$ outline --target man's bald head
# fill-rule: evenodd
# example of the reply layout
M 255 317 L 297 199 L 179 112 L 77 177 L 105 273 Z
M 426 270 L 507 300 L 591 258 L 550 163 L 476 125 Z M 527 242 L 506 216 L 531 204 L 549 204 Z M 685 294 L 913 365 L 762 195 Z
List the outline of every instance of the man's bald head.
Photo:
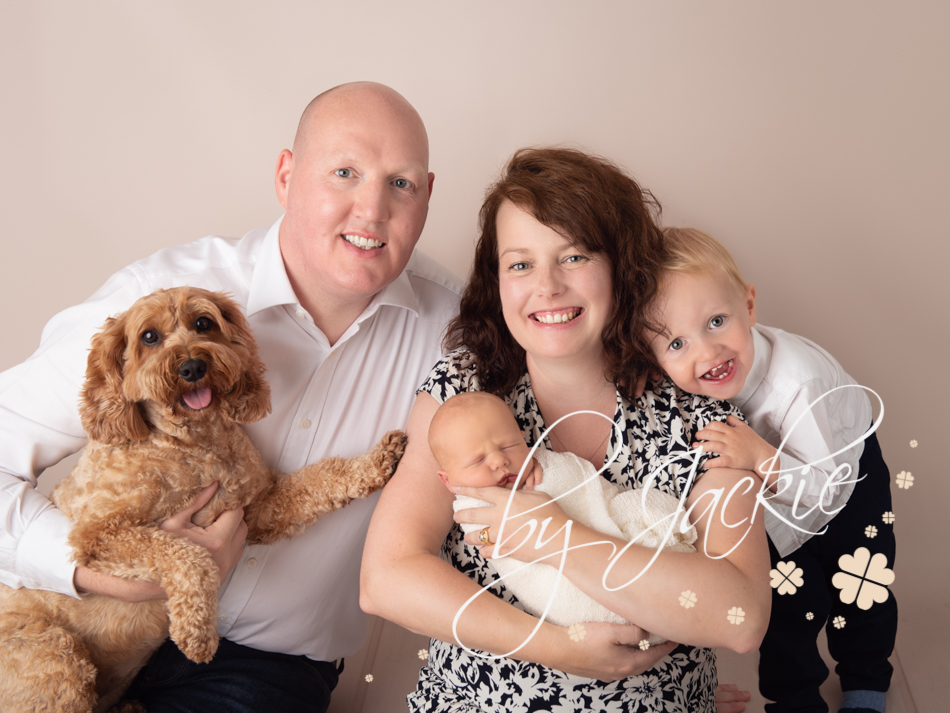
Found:
M 428 139 L 424 123 L 416 110 L 400 93 L 385 85 L 376 82 L 360 81 L 338 85 L 319 94 L 307 105 L 298 124 L 293 146 L 293 154 L 300 156 L 314 140 L 318 140 L 328 121 L 351 112 L 359 112 L 363 115 L 374 113 L 390 122 L 395 121 L 408 132 L 415 134 L 424 155 L 426 169 L 428 165 Z
M 425 128 L 417 112 L 399 93 L 384 85 L 368 82 L 341 85 L 321 94 L 308 105 L 301 119 L 293 148 L 280 153 L 275 173 L 276 194 L 285 212 L 280 228 L 280 249 L 291 284 L 302 305 L 333 343 L 363 311 L 374 295 L 393 282 L 405 268 L 425 223 L 434 177 L 428 170 L 428 143 Z

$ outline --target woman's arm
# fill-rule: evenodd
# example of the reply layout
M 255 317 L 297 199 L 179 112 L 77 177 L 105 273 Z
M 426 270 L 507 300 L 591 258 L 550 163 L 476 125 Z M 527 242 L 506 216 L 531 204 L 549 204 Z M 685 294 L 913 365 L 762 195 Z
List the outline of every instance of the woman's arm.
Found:
M 481 587 L 438 557 L 439 551 L 453 523 L 451 494 L 443 487 L 436 474 L 438 467 L 428 447 L 427 429 L 438 404 L 430 394 L 418 395 L 407 426 L 408 447 L 394 477 L 384 488 L 369 529 L 363 557 L 361 577 L 361 606 L 366 612 L 383 616 L 415 632 L 458 644 L 451 625 L 456 614 Z M 579 641 L 572 640 L 565 629 L 544 622 L 532 638 L 532 631 L 539 620 L 486 592 L 470 604 L 458 622 L 458 639 L 469 648 L 502 655 L 528 642 L 512 656 L 576 674 L 604 680 L 616 680 L 648 670 L 673 647 L 669 644 L 641 652 L 635 645 L 645 636 L 638 627 L 603 624 L 585 624 L 586 637 Z
M 572 522 L 563 574 L 576 586 L 610 610 L 665 638 L 700 646 L 725 647 L 744 653 L 757 648 L 767 628 L 770 610 L 769 559 L 761 513 L 750 524 L 760 483 L 748 472 L 723 469 L 709 470 L 694 486 L 686 503 L 697 531 L 696 553 L 662 551 L 651 565 L 655 551 L 598 532 L 577 522 Z M 506 501 L 512 497 L 509 519 L 505 524 L 503 552 L 509 552 L 524 539 L 522 532 L 507 540 L 523 521 L 553 518 L 542 538 L 547 544 L 536 550 L 537 532 L 514 555 L 517 560 L 534 561 L 541 557 L 556 567 L 565 548 L 565 532 L 553 537 L 569 520 L 561 508 L 543 493 L 522 491 L 515 494 L 501 488 L 461 489 L 460 493 L 492 502 L 497 507 L 458 511 L 457 521 L 488 524 L 491 538 L 497 540 Z M 696 604 L 687 609 L 680 602 L 681 595 L 688 590 L 696 597 Z M 477 543 L 477 532 L 466 536 L 468 542 Z M 542 509 L 521 515 L 525 510 L 541 504 Z M 493 547 L 482 553 L 493 557 Z

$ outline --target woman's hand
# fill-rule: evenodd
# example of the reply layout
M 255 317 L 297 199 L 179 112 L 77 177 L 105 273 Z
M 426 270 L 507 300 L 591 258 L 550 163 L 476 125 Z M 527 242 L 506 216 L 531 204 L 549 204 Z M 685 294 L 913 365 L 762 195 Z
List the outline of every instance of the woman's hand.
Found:
M 679 644 L 671 642 L 652 646 L 645 650 L 640 650 L 639 643 L 649 636 L 648 632 L 634 625 L 622 625 L 603 623 L 584 623 L 564 630 L 564 642 L 561 650 L 566 659 L 561 668 L 568 673 L 604 681 L 614 681 L 643 673 L 651 669 Z
M 480 553 L 487 559 L 503 555 L 524 562 L 532 562 L 563 551 L 564 536 L 557 535 L 569 520 L 562 508 L 545 493 L 532 490 L 515 491 L 499 487 L 472 488 L 459 486 L 457 493 L 491 503 L 495 507 L 483 507 L 460 510 L 455 513 L 455 521 L 459 523 L 478 524 L 488 529 L 489 545 L 480 540 L 480 531 L 476 530 L 465 535 L 465 543 L 480 547 Z M 543 524 L 550 518 L 550 523 Z

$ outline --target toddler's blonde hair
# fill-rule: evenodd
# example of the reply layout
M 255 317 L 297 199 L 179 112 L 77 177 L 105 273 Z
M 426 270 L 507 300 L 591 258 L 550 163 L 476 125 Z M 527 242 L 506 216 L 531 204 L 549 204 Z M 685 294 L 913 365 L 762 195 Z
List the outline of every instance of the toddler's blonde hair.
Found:
M 665 256 L 660 266 L 661 275 L 665 273 L 681 274 L 712 273 L 717 267 L 722 269 L 741 292 L 746 290 L 747 284 L 728 250 L 713 237 L 702 231 L 692 228 L 667 227 L 662 229 L 665 252 Z

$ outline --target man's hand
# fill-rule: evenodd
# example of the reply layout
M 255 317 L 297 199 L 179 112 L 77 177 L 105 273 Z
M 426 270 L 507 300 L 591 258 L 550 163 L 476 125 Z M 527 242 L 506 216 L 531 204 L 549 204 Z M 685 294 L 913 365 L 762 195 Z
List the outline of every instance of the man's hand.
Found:
M 244 511 L 240 508 L 224 511 L 209 527 L 200 527 L 191 522 L 192 515 L 203 507 L 217 491 L 218 483 L 216 482 L 201 491 L 193 504 L 165 520 L 159 528 L 165 531 L 174 533 L 186 538 L 208 550 L 219 570 L 222 583 L 239 560 L 243 551 L 248 530 L 247 526 L 243 519 Z
M 765 441 L 747 424 L 733 415 L 728 415 L 725 423 L 718 421 L 711 422 L 696 434 L 697 439 L 704 442 L 691 444 L 694 449 L 701 445 L 705 453 L 716 453 L 720 457 L 707 459 L 704 464 L 707 469 L 718 468 L 728 468 L 753 471 L 761 480 L 765 476 L 759 468 L 774 457 L 777 451 Z M 765 465 L 765 472 L 779 470 L 778 465 L 769 463 Z M 773 473 L 770 478 L 769 487 L 777 480 L 777 476 Z
M 208 549 L 218 567 L 222 583 L 237 563 L 242 554 L 248 526 L 243 522 L 243 509 L 239 508 L 223 512 L 216 521 L 205 529 L 191 524 L 191 516 L 208 502 L 217 490 L 218 484 L 214 483 L 201 491 L 192 505 L 169 518 L 161 525 L 161 529 L 178 534 Z M 164 590 L 158 583 L 119 578 L 83 567 L 77 567 L 74 576 L 74 586 L 79 594 L 95 593 L 109 596 L 132 603 L 163 599 L 168 598 Z
M 567 658 L 562 669 L 571 674 L 607 681 L 614 681 L 643 673 L 651 669 L 678 645 L 673 641 L 653 646 L 645 650 L 640 650 L 639 643 L 649 637 L 648 632 L 633 625 L 621 625 L 602 623 L 584 623 L 563 630 L 565 635 L 562 652 Z
M 748 691 L 740 691 L 737 685 L 733 684 L 720 684 L 717 689 L 716 696 L 716 707 L 717 713 L 743 713 L 746 707 L 745 703 L 751 699 L 751 693 Z

